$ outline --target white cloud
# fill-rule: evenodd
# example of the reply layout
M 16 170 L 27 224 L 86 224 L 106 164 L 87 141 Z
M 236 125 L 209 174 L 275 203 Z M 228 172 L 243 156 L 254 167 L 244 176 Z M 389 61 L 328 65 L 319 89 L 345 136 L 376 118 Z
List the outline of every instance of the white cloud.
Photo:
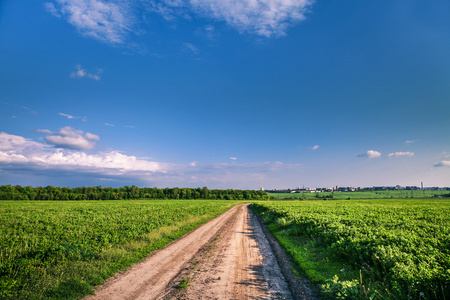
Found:
M 39 129 L 35 130 L 35 132 L 40 133 L 48 134 L 52 134 L 53 132 L 47 129 Z
M 373 150 L 369 150 L 367 151 L 366 152 L 366 153 L 358 155 L 360 157 L 374 158 L 378 158 L 381 157 L 381 153 L 377 151 Z
M 115 127 L 115 125 L 113 124 L 108 123 L 104 123 L 104 125 L 111 127 Z
M 17 152 L 22 154 L 33 153 L 37 151 L 42 151 L 49 147 L 44 144 L 37 142 L 32 141 L 21 136 L 11 135 L 4 132 L 0 132 L 0 151 L 5 151 L 3 152 L 14 154 Z
M 99 136 L 95 135 L 96 134 L 92 134 L 88 132 L 85 135 L 86 138 L 90 140 L 96 141 L 100 140 Z
M 319 145 L 316 145 L 311 148 L 313 150 L 317 150 L 319 147 Z
M 93 74 L 88 74 L 88 77 L 92 79 L 97 80 L 97 81 L 101 79 L 99 75 Z
M 192 44 L 190 43 L 183 43 L 183 47 L 184 45 L 185 49 L 190 50 L 193 54 L 197 55 L 199 51 L 197 50 L 199 49 Z
M 231 160 L 237 160 L 237 158 L 235 157 L 230 157 Z
M 188 15 L 186 11 L 187 3 L 185 0 L 170 0 L 154 1 L 152 0 L 147 2 L 150 6 L 150 11 L 157 13 L 163 17 L 167 21 L 172 21 L 176 19 L 177 15 L 181 15 L 188 19 Z
M 434 167 L 450 167 L 450 161 L 443 160 L 441 161 L 440 162 L 435 164 Z
M 82 119 L 82 121 L 86 121 L 87 117 L 79 117 L 63 113 L 59 112 L 61 113 L 57 113 L 60 115 L 65 117 L 69 119 Z
M 414 152 L 394 152 L 396 153 L 391 153 L 386 156 L 389 158 L 403 157 L 407 156 L 405 157 L 410 157 L 414 156 Z
M 81 150 L 89 150 L 93 148 L 98 140 L 100 140 L 99 136 L 89 133 L 85 133 L 80 130 L 76 130 L 69 126 L 61 128 L 58 132 L 52 132 L 48 130 L 36 130 L 39 132 L 46 134 L 45 140 L 48 144 L 53 145 L 58 148 L 63 148 Z
M 128 156 L 117 151 L 113 151 L 105 153 L 89 154 L 82 152 L 73 152 L 62 149 L 51 148 L 42 143 L 31 141 L 22 137 L 1 132 L 0 135 L 0 163 L 28 165 L 30 167 L 62 169 L 69 169 L 75 171 L 79 170 L 93 172 L 98 172 L 104 174 L 120 174 L 131 171 L 146 171 L 150 172 L 163 171 L 160 163 L 148 161 L 144 159 L 139 159 L 134 156 Z M 64 147 L 67 148 L 80 148 L 86 144 L 79 141 L 83 138 L 88 141 L 99 140 L 99 136 L 88 133 L 82 135 L 82 131 L 78 131 L 68 127 L 64 127 L 58 133 L 51 136 L 47 136 L 46 140 L 51 139 L 55 139 L 56 141 L 74 147 Z M 46 130 L 41 130 L 41 132 L 49 132 Z
M 74 117 L 74 116 L 62 113 L 57 113 L 60 115 L 68 118 L 69 119 L 74 119 L 77 117 Z
M 414 143 L 418 140 L 409 140 L 405 141 L 405 144 L 409 144 Z
M 31 157 L 31 161 L 34 162 L 44 164 L 48 166 L 68 166 L 87 167 L 97 171 L 101 169 L 115 169 L 119 171 L 150 171 L 154 172 L 159 170 L 159 164 L 157 163 L 138 159 L 134 156 L 129 156 L 113 151 L 112 152 L 89 155 L 83 152 L 67 153 L 61 151 L 47 155 Z
M 55 4 L 51 3 L 47 2 L 48 3 L 44 3 L 44 8 L 50 13 L 56 17 L 60 18 L 61 16 L 61 15 L 54 5 Z
M 83 35 L 108 43 L 117 44 L 123 43 L 127 35 L 131 30 L 134 20 L 130 12 L 128 1 L 121 0 L 111 1 L 89 0 L 55 0 L 53 3 L 49 2 L 44 4 L 45 8 L 51 13 L 56 16 L 62 16 Z
M 258 1 L 252 0 L 228 0 L 224 1 L 210 0 L 189 0 L 190 4 L 193 10 L 203 15 L 217 20 L 224 21 L 229 25 L 241 32 L 248 32 L 267 37 L 284 35 L 288 26 L 305 18 L 306 13 L 313 1 L 309 0 L 262 0 Z
M 109 44 L 128 46 L 137 44 L 129 40 L 130 34 L 134 33 L 138 34 L 144 30 L 139 28 L 138 19 L 149 19 L 148 12 L 155 13 L 161 16 L 167 21 L 173 22 L 176 18 L 191 19 L 195 16 L 199 18 L 206 18 L 225 23 L 242 33 L 244 32 L 266 37 L 279 36 L 285 35 L 288 27 L 304 19 L 306 14 L 314 1 L 310 0 L 183 0 L 147 0 L 143 1 L 135 0 L 55 0 L 44 3 L 44 8 L 50 13 L 58 18 L 62 18 L 75 27 L 80 34 Z M 210 39 L 216 35 L 213 25 L 209 25 L 204 28 L 204 35 Z M 94 80 L 99 75 L 91 74 Z
M 199 36 L 213 41 L 218 34 L 216 31 L 214 26 L 210 25 L 206 25 L 206 26 L 198 28 L 195 32 L 195 34 Z
M 97 70 L 97 74 L 93 74 L 89 73 L 80 66 L 82 65 L 76 65 L 76 71 L 71 72 L 70 77 L 73 78 L 80 78 L 87 77 L 95 80 L 98 81 L 101 79 L 99 75 L 102 71 L 103 70 L 99 69 Z M 64 115 L 63 113 L 62 115 Z M 66 114 L 65 116 L 67 116 Z
M 34 115 L 37 115 L 38 113 L 30 108 L 25 106 L 15 104 L 14 106 L 18 107 L 22 109 L 26 110 L 30 113 Z M 10 105 L 8 104 L 10 103 L 5 102 L 2 103 Z
M 8 177 L 12 174 L 24 175 L 28 178 L 35 176 L 40 181 L 47 180 L 48 184 L 53 184 L 55 176 L 63 177 L 73 184 L 80 181 L 85 182 L 90 178 L 98 180 L 102 178 L 119 182 L 129 182 L 155 185 L 159 187 L 180 185 L 187 186 L 212 186 L 225 188 L 230 186 L 242 188 L 250 186 L 260 186 L 262 181 L 272 174 L 284 174 L 289 170 L 294 171 L 299 169 L 300 164 L 285 164 L 280 162 L 228 163 L 221 163 L 200 165 L 196 162 L 181 164 L 164 163 L 152 161 L 148 158 L 140 158 L 117 151 L 103 152 L 88 154 L 83 151 L 74 152 L 69 149 L 51 147 L 44 143 L 32 141 L 23 137 L 0 132 L 0 167 L 2 171 L 0 175 Z M 85 138 L 94 139 L 99 139 L 97 135 L 87 134 L 82 135 L 80 131 L 76 131 L 66 126 L 58 132 L 62 135 L 67 135 L 74 132 Z M 47 129 L 40 132 L 49 133 Z

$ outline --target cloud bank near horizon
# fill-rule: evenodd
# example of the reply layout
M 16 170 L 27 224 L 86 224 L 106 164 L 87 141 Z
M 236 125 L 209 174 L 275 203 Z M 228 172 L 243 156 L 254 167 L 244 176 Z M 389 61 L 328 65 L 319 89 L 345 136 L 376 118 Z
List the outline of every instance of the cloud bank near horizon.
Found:
M 23 137 L 6 133 L 0 131 L 0 174 L 8 172 L 40 176 L 64 176 L 72 178 L 78 178 L 87 177 L 102 180 L 122 182 L 127 181 L 140 182 L 147 185 L 164 186 L 200 186 L 210 185 L 227 187 L 231 184 L 244 187 L 249 184 L 255 184 L 265 180 L 267 174 L 300 167 L 300 164 L 285 164 L 281 162 L 231 163 L 215 163 L 203 165 L 196 163 L 177 164 L 159 162 L 124 154 L 116 150 L 89 154 L 83 151 L 73 151 L 92 149 L 89 143 L 100 140 L 99 136 L 89 133 L 85 133 L 67 126 L 62 128 L 57 133 L 49 130 L 37 130 L 37 132 L 46 134 L 45 143 L 33 141 Z

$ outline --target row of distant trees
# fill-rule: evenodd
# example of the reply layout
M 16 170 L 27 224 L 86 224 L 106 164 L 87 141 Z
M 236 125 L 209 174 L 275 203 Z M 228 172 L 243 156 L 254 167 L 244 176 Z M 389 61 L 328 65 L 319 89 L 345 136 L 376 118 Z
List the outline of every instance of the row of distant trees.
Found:
M 0 200 L 110 200 L 133 199 L 207 199 L 230 200 L 265 200 L 270 198 L 264 191 L 225 189 L 227 190 L 215 189 L 210 190 L 206 187 L 200 188 L 148 188 L 150 187 L 140 188 L 134 185 L 116 188 L 99 186 L 95 187 L 77 187 L 73 188 L 65 187 L 53 187 L 55 186 L 40 187 L 4 185 L 0 187 Z

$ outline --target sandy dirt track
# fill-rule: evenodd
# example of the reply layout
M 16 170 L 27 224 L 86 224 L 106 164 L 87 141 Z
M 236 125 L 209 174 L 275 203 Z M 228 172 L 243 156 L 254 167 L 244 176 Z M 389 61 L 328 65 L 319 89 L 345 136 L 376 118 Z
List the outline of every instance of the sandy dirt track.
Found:
M 283 253 L 277 257 L 272 250 L 274 241 L 272 237 L 266 238 L 267 230 L 262 228 L 256 216 L 248 209 L 248 205 L 236 206 L 164 248 L 131 268 L 126 272 L 108 280 L 105 284 L 97 288 L 95 295 L 88 296 L 84 299 L 245 299 L 316 299 L 310 287 L 303 282 L 299 284 L 297 279 L 285 273 L 291 271 L 285 258 L 281 258 L 281 269 L 278 262 Z

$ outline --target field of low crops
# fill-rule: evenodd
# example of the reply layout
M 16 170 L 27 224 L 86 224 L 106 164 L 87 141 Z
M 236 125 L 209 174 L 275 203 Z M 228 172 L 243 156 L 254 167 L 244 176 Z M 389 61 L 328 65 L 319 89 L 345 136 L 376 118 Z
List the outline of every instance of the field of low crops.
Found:
M 260 215 L 283 246 L 294 258 L 297 266 L 311 281 L 322 285 L 323 294 L 327 297 L 336 299 L 450 299 L 450 200 L 398 199 L 394 200 L 303 201 L 288 201 L 262 202 L 252 205 L 252 209 Z
M 235 201 L 172 200 L 168 201 L 118 201 L 63 201 L 28 202 L 0 201 L 0 299 L 72 299 L 88 294 L 93 286 L 100 284 L 115 273 L 146 257 L 153 250 L 161 248 L 201 224 L 223 212 L 234 205 Z

